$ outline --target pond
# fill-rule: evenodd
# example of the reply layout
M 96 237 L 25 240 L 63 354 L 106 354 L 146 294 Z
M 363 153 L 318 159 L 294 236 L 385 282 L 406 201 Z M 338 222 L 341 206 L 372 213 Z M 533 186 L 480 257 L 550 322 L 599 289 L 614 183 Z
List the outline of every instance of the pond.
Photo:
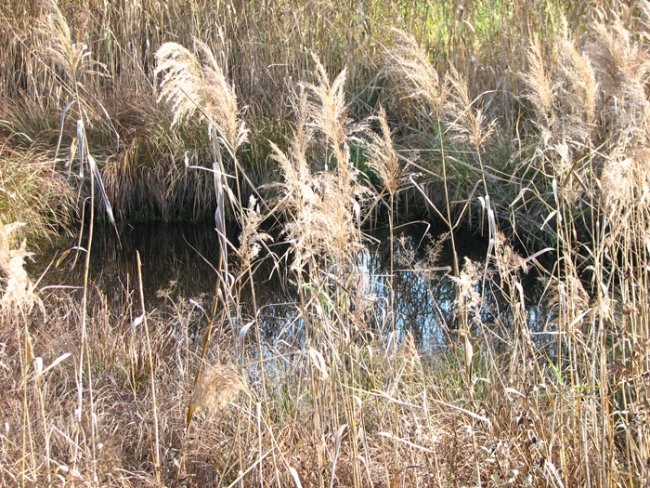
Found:
M 128 306 L 128 302 L 139 304 L 137 299 L 139 286 L 135 251 L 140 253 L 142 265 L 142 283 L 146 310 L 163 310 L 173 302 L 190 301 L 204 310 L 209 310 L 215 287 L 218 252 L 216 235 L 212 223 L 186 224 L 153 223 L 121 226 L 119 243 L 112 228 L 98 225 L 94 233 L 90 263 L 90 281 L 95 291 L 100 290 L 116 313 Z M 368 233 L 367 246 L 357 257 L 357 273 L 363 277 L 365 295 L 373 298 L 376 315 L 386 323 L 390 308 L 390 289 L 394 289 L 395 329 L 401 336 L 410 331 L 420 349 L 427 351 L 446 346 L 457 325 L 455 313 L 456 284 L 452 277 L 453 257 L 450 244 L 444 233 L 434 230 L 425 223 L 415 223 L 397 228 L 394 246 L 394 277 L 390 278 L 390 240 L 386 231 L 376 230 Z M 268 258 L 256 270 L 255 275 L 258 316 L 267 339 L 288 339 L 300 334 L 301 321 L 296 319 L 295 292 Z M 39 255 L 31 266 L 32 273 L 37 274 L 49 266 L 40 285 L 44 289 L 64 286 L 81 296 L 84 254 L 71 246 Z M 477 281 L 476 290 L 483 298 L 479 319 L 484 325 L 496 322 L 507 323 L 510 319 L 509 305 L 493 282 Z M 523 278 L 530 329 L 542 331 L 549 313 L 541 303 L 542 288 L 533 273 Z M 456 235 L 456 248 L 461 264 L 468 258 L 477 263 L 480 270 L 485 266 L 487 242 L 478 235 Z M 248 307 L 246 294 L 242 298 L 243 308 Z M 272 250 L 282 255 L 280 243 Z

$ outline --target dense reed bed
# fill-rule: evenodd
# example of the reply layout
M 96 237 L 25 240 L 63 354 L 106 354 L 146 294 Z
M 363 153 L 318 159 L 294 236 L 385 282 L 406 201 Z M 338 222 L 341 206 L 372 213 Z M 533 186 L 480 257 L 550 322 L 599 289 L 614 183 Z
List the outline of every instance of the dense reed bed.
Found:
M 650 482 L 649 381 L 650 136 L 648 2 L 449 2 L 396 5 L 391 2 L 187 2 L 167 3 L 149 1 L 111 3 L 10 3 L 0 8 L 0 58 L 2 161 L 0 260 L 3 279 L 0 324 L 1 403 L 0 478 L 2 485 L 145 486 L 644 486 Z M 203 302 L 162 291 L 168 306 L 151 310 L 145 300 L 141 275 L 125 286 L 119 311 L 89 279 L 93 224 L 97 217 L 198 216 L 208 212 L 215 217 L 215 285 Z M 432 246 L 427 265 L 411 266 L 420 274 L 448 272 L 456 284 L 454 319 L 442 324 L 449 347 L 434 355 L 424 353 L 395 325 L 399 306 L 391 281 L 398 263 L 399 223 L 423 214 L 443 224 L 453 252 L 458 229 L 469 227 L 489 242 L 485 263 L 455 258 L 446 272 Z M 31 237 L 43 229 L 74 229 L 75 214 L 86 223 L 79 241 L 83 278 L 78 288 L 43 287 L 23 270 Z M 284 326 L 301 333 L 270 336 L 264 331 L 255 270 L 264 258 L 294 294 L 294 318 Z M 387 225 L 390 254 L 385 304 L 371 294 L 357 260 L 372 223 Z M 531 330 L 524 277 L 535 267 L 550 311 L 542 330 Z M 494 289 L 507 300 L 507 308 L 490 320 L 481 312 Z
M 541 40 L 543 51 L 549 52 L 565 21 L 580 37 L 600 5 L 592 1 L 578 7 L 572 2 L 531 0 L 516 2 L 439 2 L 434 7 L 424 4 L 396 5 L 391 2 L 247 2 L 243 1 L 203 2 L 185 0 L 170 5 L 154 0 L 121 3 L 87 2 L 82 9 L 76 1 L 6 2 L 0 8 L 0 40 L 5 47 L 0 54 L 0 85 L 4 95 L 0 111 L 2 136 L 21 148 L 39 147 L 38 153 L 77 175 L 80 155 L 77 148 L 86 143 L 97 163 L 117 218 L 195 218 L 212 212 L 213 190 L 211 179 L 205 172 L 183 171 L 186 162 L 197 166 L 210 157 L 208 135 L 193 118 L 171 132 L 172 115 L 157 102 L 154 52 L 165 42 L 174 41 L 192 50 L 195 39 L 209 46 L 237 94 L 250 137 L 239 157 L 254 187 L 281 179 L 269 141 L 282 145 L 294 122 L 290 103 L 300 82 L 311 81 L 316 68 L 314 53 L 331 75 L 347 68 L 348 111 L 356 121 L 374 115 L 383 105 L 402 145 L 419 152 L 423 164 L 435 173 L 432 195 L 439 187 L 439 138 L 432 129 L 428 108 L 423 108 L 409 85 L 391 76 L 399 44 L 407 45 L 393 29 L 409 32 L 429 51 L 424 60 L 443 75 L 453 66 L 468 83 L 468 98 L 500 123 L 498 137 L 484 149 L 508 176 L 514 171 L 506 166 L 520 148 L 511 142 L 521 134 L 524 86 L 519 73 L 526 70 L 526 52 L 533 35 Z M 477 176 L 467 164 L 465 146 L 453 144 L 445 150 L 459 160 L 448 167 L 456 182 L 457 199 L 469 199 Z M 78 121 L 82 120 L 88 137 L 79 144 Z M 415 206 L 424 207 L 414 192 Z

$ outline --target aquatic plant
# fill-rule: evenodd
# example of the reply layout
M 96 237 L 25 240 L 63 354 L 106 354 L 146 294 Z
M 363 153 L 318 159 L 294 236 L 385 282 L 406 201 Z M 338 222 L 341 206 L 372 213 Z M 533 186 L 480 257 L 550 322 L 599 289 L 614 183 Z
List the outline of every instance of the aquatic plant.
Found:
M 8 241 L 11 224 L 0 239 L 3 303 L 0 319 L 0 372 L 3 424 L 0 428 L 0 484 L 287 486 L 641 486 L 649 483 L 648 380 L 650 219 L 648 161 L 649 2 L 571 2 L 522 0 L 515 2 L 362 2 L 351 8 L 329 2 L 180 2 L 167 5 L 145 0 L 120 6 L 91 2 L 91 17 L 69 2 L 0 6 L 1 85 L 8 98 L 0 102 L 4 146 L 0 153 L 2 186 L 2 219 L 57 222 L 69 212 L 67 191 L 50 201 L 34 190 L 34 181 L 73 182 L 92 156 L 96 172 L 79 194 L 94 195 L 94 184 L 104 181 L 110 201 L 132 206 L 141 195 L 111 198 L 119 192 L 137 194 L 143 178 L 154 201 L 196 201 L 197 213 L 215 210 L 221 256 L 208 297 L 180 297 L 171 286 L 159 294 L 165 303 L 154 308 L 146 300 L 142 275 L 124 284 L 117 306 L 90 276 L 92 240 L 80 239 L 75 249 L 86 253 L 81 286 L 74 289 L 36 284 L 21 267 L 28 248 Z M 423 277 L 449 272 L 456 300 L 440 318 L 445 347 L 435 354 L 420 348 L 415 337 L 395 327 L 400 310 L 395 270 L 402 266 Z M 442 223 L 452 246 L 453 266 L 440 266 L 436 244 L 425 263 L 394 259 L 401 221 L 426 213 Z M 386 224 L 391 256 L 388 273 L 377 282 L 388 289 L 386 305 L 369 291 L 367 276 L 357 262 L 368 222 Z M 264 258 L 294 297 L 291 314 L 272 335 L 264 329 L 265 306 L 256 299 L 265 281 L 254 272 Z M 526 279 L 532 268 L 542 283 L 549 314 L 539 329 L 531 328 Z M 488 242 L 484 263 L 461 258 L 454 244 L 463 226 Z M 227 206 L 239 225 L 239 240 L 226 228 Z M 506 299 L 505 307 L 488 311 L 491 293 Z M 211 180 L 177 175 L 200 172 L 202 163 Z M 170 195 L 193 189 L 201 196 Z

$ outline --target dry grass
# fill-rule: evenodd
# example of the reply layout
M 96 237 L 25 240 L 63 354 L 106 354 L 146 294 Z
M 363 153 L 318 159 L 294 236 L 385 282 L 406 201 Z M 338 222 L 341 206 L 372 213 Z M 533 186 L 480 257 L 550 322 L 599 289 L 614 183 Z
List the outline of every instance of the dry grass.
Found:
M 52 186 L 67 174 L 71 181 L 97 156 L 104 173 L 90 184 L 107 183 L 109 201 L 127 207 L 142 196 L 120 197 L 115 187 L 136 193 L 148 182 L 161 207 L 188 198 L 169 194 L 200 183 L 196 205 L 214 209 L 221 252 L 212 304 L 167 295 L 168 305 L 150 311 L 140 283 L 122 291 L 120 310 L 89 282 L 88 255 L 82 288 L 36 288 L 22 267 L 28 248 L 9 241 L 16 224 L 3 227 L 0 255 L 3 276 L 0 324 L 0 485 L 147 486 L 644 486 L 649 483 L 650 215 L 649 3 L 594 3 L 590 16 L 564 2 L 515 2 L 442 2 L 439 8 L 417 2 L 399 12 L 379 1 L 345 14 L 329 2 L 130 3 L 121 10 L 91 1 L 92 17 L 61 1 L 19 11 L 0 6 L 0 40 L 7 41 L 0 81 L 11 102 L 0 102 L 2 128 L 14 137 L 2 148 L 2 219 L 38 225 L 36 218 L 61 220 L 65 191 L 51 203 L 33 188 L 46 166 Z M 396 330 L 395 260 L 391 250 L 387 306 L 379 307 L 356 260 L 366 238 L 363 225 L 379 206 L 385 209 L 391 249 L 399 244 L 395 233 L 412 195 L 446 226 L 453 251 L 454 317 L 440 326 L 448 332 L 448 348 L 437 354 L 422 353 L 411 335 Z M 281 341 L 265 334 L 255 268 L 265 255 L 296 295 Z M 456 229 L 474 221 L 489 243 L 484 263 L 462 260 L 455 251 Z M 544 284 L 548 315 L 541 330 L 531 328 L 525 277 L 533 267 Z M 260 170 L 246 156 L 270 153 L 264 167 L 274 169 L 269 197 L 248 199 Z M 270 254 L 263 221 L 277 221 L 285 255 Z M 188 175 L 209 168 L 211 180 L 177 175 L 175 163 L 187 149 Z M 424 277 L 441 271 L 434 246 L 429 264 L 409 265 Z M 242 227 L 239 244 L 226 233 L 226 208 Z M 43 142 L 57 152 L 49 166 L 37 165 Z M 506 299 L 506 308 L 489 315 L 492 293 Z M 170 165 L 154 165 L 155 154 L 172 153 Z M 136 161 L 148 144 L 150 171 Z M 505 139 L 507 150 L 503 162 L 494 156 Z M 8 186 L 17 173 L 20 192 Z
M 51 152 L 42 152 L 35 148 L 29 150 L 12 148 L 10 140 L 5 140 L 0 147 L 0 156 L 2 163 L 2 171 L 0 171 L 0 220 L 6 224 L 17 221 L 24 222 L 25 226 L 19 232 L 20 236 L 29 238 L 31 245 L 43 245 L 56 238 L 57 234 L 73 229 L 76 216 L 76 197 L 65 176 L 57 173 Z

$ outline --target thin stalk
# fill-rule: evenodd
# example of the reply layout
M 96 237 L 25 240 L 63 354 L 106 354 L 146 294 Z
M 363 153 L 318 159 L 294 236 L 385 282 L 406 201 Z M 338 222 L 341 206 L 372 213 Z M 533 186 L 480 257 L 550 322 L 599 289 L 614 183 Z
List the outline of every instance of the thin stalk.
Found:
M 450 239 L 452 251 L 454 275 L 459 277 L 460 269 L 456 248 L 454 232 L 455 227 L 452 223 L 451 206 L 448 183 L 447 172 L 447 164 L 444 145 L 444 141 L 442 137 L 442 129 L 439 118 L 437 124 L 437 130 L 440 144 L 441 152 L 442 167 L 446 208 L 446 219 L 450 234 Z
M 95 201 L 95 181 L 91 175 L 90 182 L 90 205 L 91 209 L 89 218 L 88 239 L 85 251 L 84 263 L 83 284 L 81 314 L 81 331 L 79 357 L 77 376 L 76 380 L 78 397 L 77 402 L 77 421 L 81 424 L 84 402 L 83 398 L 85 361 L 87 334 L 88 306 L 90 262 L 92 250 L 94 227 L 94 214 L 93 210 Z M 83 168 L 84 164 L 85 133 L 82 120 L 78 120 L 78 135 L 80 150 L 80 167 Z M 79 459 L 79 445 L 81 429 L 78 429 L 76 434 L 73 461 L 73 469 L 77 469 L 77 463 Z M 94 435 L 94 429 L 92 421 L 91 424 L 91 431 Z
M 197 370 L 194 375 L 193 386 L 196 386 L 200 378 L 203 368 L 204 361 L 207 354 L 208 347 L 211 341 L 214 329 L 219 301 L 218 298 L 220 294 L 221 286 L 221 279 L 219 275 L 215 283 L 215 289 L 212 307 L 210 317 L 206 331 L 201 344 L 201 351 L 199 355 Z M 186 414 L 186 422 L 184 434 L 184 442 L 189 433 L 191 424 L 195 411 L 191 398 L 188 403 Z M 184 472 L 185 453 L 184 448 L 180 460 L 179 476 Z M 222 257 L 220 255 L 218 269 L 221 269 L 221 261 Z
M 157 483 L 160 487 L 162 481 L 160 469 L 161 465 L 160 460 L 160 439 L 159 430 L 158 407 L 156 393 L 155 373 L 152 349 L 144 298 L 142 274 L 141 269 L 141 260 L 139 251 L 136 251 L 136 256 L 138 279 L 138 288 L 141 305 L 142 321 L 145 331 L 151 387 L 152 402 L 154 426 L 154 444 L 153 448 L 154 460 L 154 471 Z
M 391 332 L 396 332 L 396 320 L 395 313 L 396 315 L 395 296 L 395 280 L 394 257 L 395 236 L 394 235 L 394 192 L 389 189 L 389 211 L 388 215 L 389 221 L 390 260 L 390 297 L 391 319 Z
M 29 449 L 31 461 L 31 468 L 35 476 L 37 474 L 36 468 L 35 449 L 30 414 L 28 394 L 28 382 L 29 364 L 33 359 L 33 352 L 27 324 L 26 317 L 23 316 L 24 326 L 24 350 L 21 362 L 23 383 L 23 404 L 22 406 L 23 410 L 22 421 L 23 425 L 22 434 L 21 477 L 21 485 L 23 488 L 27 486 L 27 445 L 29 442 Z

